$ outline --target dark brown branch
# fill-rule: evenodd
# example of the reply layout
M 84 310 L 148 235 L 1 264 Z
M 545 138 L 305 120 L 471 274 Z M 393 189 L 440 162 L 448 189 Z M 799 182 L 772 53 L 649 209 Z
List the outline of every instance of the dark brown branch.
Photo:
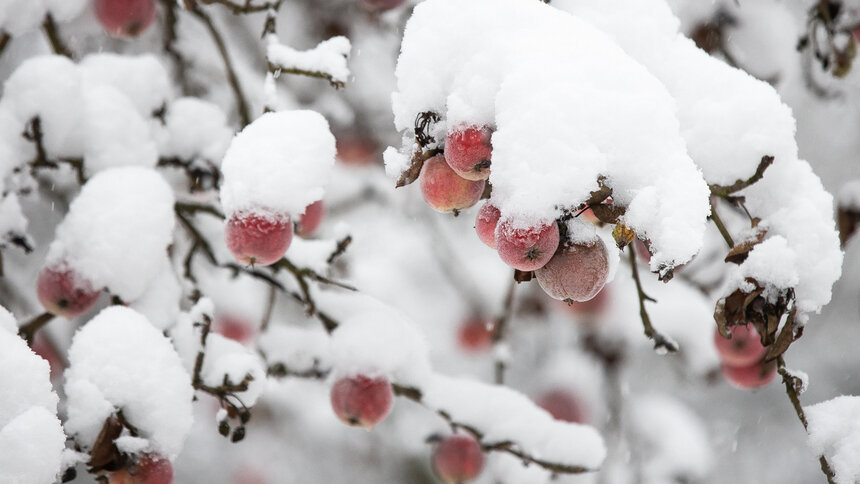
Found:
M 778 372 L 782 377 L 786 392 L 798 418 L 808 433 L 808 423 L 802 405 L 800 404 L 798 392 L 799 384 L 796 377 L 792 375 L 786 368 L 784 359 L 782 355 L 777 358 Z M 835 475 L 825 456 L 821 455 L 819 461 L 821 469 L 825 476 L 829 484 L 835 484 Z
M 517 284 L 516 280 L 512 277 L 509 283 L 509 287 L 504 300 L 503 309 L 501 315 L 496 319 L 491 336 L 492 341 L 494 346 L 500 345 L 503 342 L 508 323 L 512 315 L 513 311 L 514 292 Z M 504 374 L 506 367 L 506 362 L 501 358 L 499 354 L 495 354 L 495 382 L 500 385 L 504 383 Z
M 206 5 L 216 4 L 221 5 L 229 9 L 234 15 L 254 13 L 266 11 L 281 4 L 281 0 L 255 4 L 250 0 L 246 0 L 242 3 L 236 2 L 229 0 L 195 0 L 200 3 Z
M 9 44 L 11 40 L 11 36 L 6 32 L 4 31 L 0 31 L 0 55 L 1 57 L 6 48 Z
M 274 286 L 269 286 L 269 290 L 266 307 L 264 313 L 261 324 L 260 329 L 261 333 L 266 331 L 269 325 L 276 301 L 277 297 L 277 288 Z
M 644 291 L 639 277 L 635 252 L 632 247 L 628 247 L 627 250 L 632 271 L 632 276 L 635 283 L 639 300 L 640 315 L 643 325 L 645 335 L 650 339 L 654 341 L 654 349 L 659 352 L 663 351 L 672 353 L 677 351 L 678 347 L 677 343 L 662 334 L 654 328 L 651 322 L 645 306 L 646 301 L 657 302 L 653 298 L 649 297 Z
M 164 14 L 164 21 L 162 47 L 164 51 L 172 60 L 175 68 L 175 73 L 176 79 L 181 88 L 184 95 L 190 94 L 190 89 L 188 85 L 187 73 L 186 71 L 189 63 L 178 49 L 176 43 L 178 38 L 177 33 L 178 16 L 177 13 L 177 2 L 174 0 L 160 0 Z
M 248 125 L 251 121 L 249 105 L 244 95 L 231 58 L 227 47 L 223 37 L 208 14 L 198 7 L 194 5 L 189 11 L 202 22 L 209 31 L 212 37 L 218 51 L 223 61 L 228 82 L 236 100 L 237 110 L 242 127 Z
M 352 236 L 348 235 L 342 239 L 338 241 L 334 252 L 331 253 L 327 259 L 327 263 L 330 264 L 334 262 L 337 258 L 344 254 L 346 250 L 352 242 Z
M 719 215 L 716 208 L 716 204 L 711 201 L 711 214 L 710 218 L 714 223 L 727 244 L 730 250 L 735 247 L 735 243 Z
M 203 386 L 203 382 L 201 374 L 203 366 L 207 341 L 211 328 L 211 318 L 207 315 L 203 313 L 203 321 L 199 322 L 195 322 L 195 326 L 200 326 L 200 347 L 196 356 L 193 371 L 192 386 L 199 389 Z
M 36 333 L 56 317 L 51 313 L 45 312 L 35 317 L 20 327 L 19 326 L 18 335 L 26 341 L 28 345 L 32 345 Z
M 761 180 L 764 175 L 765 171 L 774 161 L 774 157 L 768 155 L 763 156 L 754 174 L 748 180 L 737 180 L 734 184 L 727 186 L 722 186 L 714 184 L 709 185 L 710 190 L 712 195 L 722 197 L 726 197 L 732 194 L 748 187 Z
M 54 53 L 60 55 L 70 58 L 74 58 L 73 54 L 65 44 L 61 38 L 55 21 L 50 13 L 48 13 L 43 20 L 42 28 L 49 42 Z

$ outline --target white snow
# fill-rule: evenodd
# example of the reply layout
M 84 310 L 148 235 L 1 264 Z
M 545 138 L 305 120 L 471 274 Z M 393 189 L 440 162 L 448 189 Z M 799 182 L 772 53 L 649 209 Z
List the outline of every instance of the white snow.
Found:
M 307 205 L 322 198 L 335 158 L 335 140 L 329 129 L 328 122 L 319 114 L 313 111 L 299 110 L 265 113 L 233 138 L 222 163 L 223 183 L 221 190 L 221 201 L 227 214 L 258 211 L 295 214 L 302 213 Z
M 817 456 L 825 455 L 835 475 L 835 483 L 840 484 L 852 484 L 860 480 L 860 459 L 856 458 L 860 450 L 860 397 L 854 396 L 840 396 L 824 402 L 804 407 L 805 413 L 808 421 L 809 445 Z
M 135 56 L 110 53 L 97 53 L 88 55 L 80 61 L 79 66 L 83 81 L 88 84 L 107 84 L 122 92 L 133 103 L 139 115 L 147 119 L 171 98 L 171 85 L 168 73 L 157 57 L 151 54 L 147 54 Z
M 175 323 L 180 311 L 180 302 L 182 294 L 181 288 L 168 258 L 164 256 L 160 270 L 140 297 L 128 305 L 143 315 L 157 328 L 163 330 L 167 329 Z
M 106 287 L 126 301 L 132 301 L 140 297 L 160 271 L 167 247 L 172 240 L 174 222 L 173 193 L 162 177 L 153 170 L 137 167 L 112 168 L 99 173 L 88 181 L 74 200 L 63 222 L 57 227 L 55 240 L 51 245 L 46 260 L 47 265 L 65 264 L 90 281 L 95 288 Z
M 62 22 L 69 21 L 81 13 L 87 4 L 87 0 L 0 0 L 0 31 L 4 31 L 15 37 L 22 35 L 40 27 L 46 14 L 50 13 L 55 21 Z
M 67 396 L 67 413 L 66 430 L 84 447 L 92 447 L 107 417 L 121 410 L 128 422 L 140 431 L 140 437 L 149 440 L 154 450 L 172 459 L 179 455 L 192 424 L 192 390 L 190 378 L 170 341 L 143 316 L 131 309 L 120 306 L 113 306 L 103 310 L 76 333 L 69 349 L 69 367 L 65 373 L 65 389 Z
M 275 42 L 268 42 L 266 57 L 269 63 L 284 69 L 295 69 L 303 71 L 322 73 L 330 75 L 334 81 L 343 83 L 347 82 L 350 75 L 350 71 L 347 63 L 351 47 L 350 40 L 342 36 L 337 36 L 321 42 L 315 48 L 305 51 L 298 51 L 286 45 Z
M 330 367 L 329 344 L 329 337 L 322 328 L 316 325 L 310 328 L 306 328 L 282 325 L 277 325 L 269 328 L 259 339 L 259 348 L 265 356 L 269 366 L 279 363 L 283 364 L 289 371 L 300 372 L 316 369 L 323 370 Z
M 192 97 L 181 97 L 168 104 L 164 128 L 160 134 L 160 141 L 159 152 L 166 157 L 177 157 L 183 160 L 194 160 L 200 158 L 216 165 L 220 164 L 229 143 L 233 135 L 233 130 L 229 127 L 225 113 L 215 104 Z
M 19 235 L 23 235 L 27 233 L 28 221 L 22 211 L 18 196 L 10 192 L 7 196 L 0 198 L 0 247 L 5 245 L 7 235 L 12 234 Z
M 845 183 L 840 189 L 838 195 L 838 201 L 840 208 L 848 210 L 860 211 L 860 180 L 852 180 Z

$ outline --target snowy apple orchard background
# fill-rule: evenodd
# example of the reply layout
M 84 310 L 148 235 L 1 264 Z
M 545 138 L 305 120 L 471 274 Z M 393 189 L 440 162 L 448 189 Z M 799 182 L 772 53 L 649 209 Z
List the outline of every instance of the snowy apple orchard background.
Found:
M 538 0 L 0 0 L 0 307 L 0 482 L 47 483 L 60 480 L 163 483 L 174 482 L 425 482 L 456 481 L 452 456 L 469 455 L 462 475 L 483 483 L 854 482 L 860 479 L 860 356 L 860 247 L 850 235 L 860 220 L 860 73 L 852 66 L 860 24 L 860 3 L 851 1 L 552 0 L 548 5 Z M 609 283 L 592 300 L 569 305 L 548 297 L 550 271 L 512 266 L 518 234 L 560 228 L 561 248 L 605 247 L 594 273 Z M 463 181 L 452 171 L 462 131 L 471 128 L 493 154 Z M 432 191 L 429 168 L 466 188 L 457 200 Z M 755 324 L 768 348 L 732 349 Z M 372 388 L 379 400 L 363 408 L 353 397 L 356 388 Z M 248 232 L 266 231 L 266 247 L 252 247 Z M 759 389 L 736 390 L 726 380 Z

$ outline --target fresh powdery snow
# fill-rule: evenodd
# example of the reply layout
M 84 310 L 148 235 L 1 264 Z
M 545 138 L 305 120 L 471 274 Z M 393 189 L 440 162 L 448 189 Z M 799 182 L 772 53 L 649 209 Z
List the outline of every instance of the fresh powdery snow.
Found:
M 35 354 L 17 334 L 17 326 L 13 317 L 6 309 L 0 306 L 0 365 L 7 370 L 0 372 L 0 386 L 3 396 L 0 400 L 0 482 L 23 484 L 48 484 L 54 482 L 61 469 L 62 456 L 66 438 L 56 414 L 58 398 L 51 385 L 49 364 L 45 360 Z
M 47 13 L 51 14 L 55 21 L 66 22 L 80 14 L 88 4 L 88 0 L 0 0 L 0 30 L 14 36 L 18 36 L 39 28 L 42 24 Z
M 137 111 L 142 117 L 149 118 L 165 104 L 171 97 L 171 87 L 169 75 L 159 59 L 151 54 L 135 56 L 106 53 L 89 54 L 80 61 L 79 66 L 84 82 L 88 84 L 107 84 L 119 90 L 133 102 Z
M 342 36 L 336 36 L 320 43 L 312 49 L 305 51 L 298 51 L 286 45 L 281 44 L 275 40 L 268 43 L 267 54 L 268 62 L 277 68 L 292 69 L 314 73 L 327 74 L 336 82 L 346 83 L 350 75 L 350 71 L 347 62 L 351 47 L 350 40 Z
M 233 130 L 229 127 L 226 114 L 215 104 L 192 97 L 184 97 L 173 100 L 167 107 L 163 129 L 159 131 L 159 153 L 166 158 L 174 157 L 184 160 L 194 160 L 201 159 L 216 165 L 220 164 L 228 145 L 233 135 Z
M 860 179 L 856 180 L 852 180 L 846 183 L 840 188 L 838 196 L 838 202 L 840 207 L 849 210 L 860 211 Z
M 652 242 L 652 270 L 667 270 L 688 261 L 701 248 L 708 207 L 708 188 L 687 152 L 674 109 L 674 101 L 663 85 L 605 34 L 581 20 L 542 3 L 513 0 L 477 0 L 465 3 L 453 0 L 429 0 L 418 5 L 407 25 L 397 68 L 398 91 L 392 96 L 396 128 L 405 134 L 403 153 L 409 157 L 414 148 L 410 133 L 420 112 L 433 111 L 442 117 L 431 134 L 440 141 L 447 131 L 466 123 L 495 127 L 490 181 L 493 185 L 492 202 L 501 210 L 503 218 L 525 225 L 557 218 L 562 208 L 572 209 L 588 199 L 602 175 L 613 190 L 614 202 L 628 207 L 623 221 Z M 389 173 L 397 176 L 405 164 L 403 157 L 388 153 Z M 485 22 L 487 11 L 493 11 L 493 22 Z
M 57 227 L 55 239 L 50 247 L 46 262 L 48 266 L 65 264 L 90 281 L 94 288 L 106 287 L 125 301 L 133 301 L 142 295 L 150 283 L 160 272 L 167 248 L 172 240 L 174 222 L 173 193 L 161 175 L 151 169 L 135 167 L 112 168 L 101 172 L 88 181 L 74 200 L 63 222 Z
M 860 451 L 860 397 L 854 396 L 841 396 L 824 402 L 804 407 L 808 423 L 809 443 L 816 455 L 825 455 L 835 475 L 835 483 L 840 484 L 853 484 L 860 480 L 860 460 L 857 455 Z
M 306 110 L 267 112 L 247 126 L 233 138 L 222 163 L 223 183 L 220 190 L 223 207 L 228 216 L 237 212 L 257 212 L 301 214 L 306 206 L 322 198 L 335 158 L 335 140 L 329 129 L 328 122 L 317 112 Z
M 76 333 L 69 351 L 69 367 L 65 373 L 65 389 L 67 396 L 67 414 L 66 429 L 85 449 L 93 445 L 106 419 L 120 411 L 128 422 L 139 430 L 141 438 L 149 440 L 148 449 L 174 459 L 181 450 L 192 424 L 192 402 L 193 392 L 189 376 L 171 342 L 143 316 L 131 309 L 120 306 L 113 306 L 103 310 Z

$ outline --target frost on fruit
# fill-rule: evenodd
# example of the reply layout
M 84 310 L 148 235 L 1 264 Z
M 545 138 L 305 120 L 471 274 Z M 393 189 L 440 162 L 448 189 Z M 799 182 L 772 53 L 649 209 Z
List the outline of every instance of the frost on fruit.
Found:
M 423 197 L 430 207 L 439 212 L 450 212 L 457 213 L 476 204 L 484 191 L 484 180 L 467 180 L 456 173 L 448 164 L 444 156 L 438 155 L 424 162 L 419 178 L 420 188 Z
M 562 243 L 558 250 L 547 263 L 536 271 L 536 277 L 542 289 L 552 297 L 559 300 L 580 302 L 587 301 L 595 297 L 605 285 L 609 268 L 609 258 L 607 250 L 602 240 L 598 239 L 590 243 L 582 244 L 568 244 Z
M 334 411 L 341 420 L 350 425 L 371 429 L 386 417 L 391 409 L 394 396 L 389 381 L 384 378 L 373 378 L 363 375 L 340 378 L 333 385 L 331 391 L 331 404 Z
M 112 36 L 123 38 L 132 38 L 141 35 L 156 19 L 156 0 L 95 0 L 95 14 L 107 33 Z
M 432 456 L 433 469 L 438 477 L 446 483 L 464 483 L 473 480 L 479 476 L 484 468 L 485 460 L 484 455 L 479 443 L 471 435 L 461 434 L 455 434 L 444 438 L 435 445 Z

